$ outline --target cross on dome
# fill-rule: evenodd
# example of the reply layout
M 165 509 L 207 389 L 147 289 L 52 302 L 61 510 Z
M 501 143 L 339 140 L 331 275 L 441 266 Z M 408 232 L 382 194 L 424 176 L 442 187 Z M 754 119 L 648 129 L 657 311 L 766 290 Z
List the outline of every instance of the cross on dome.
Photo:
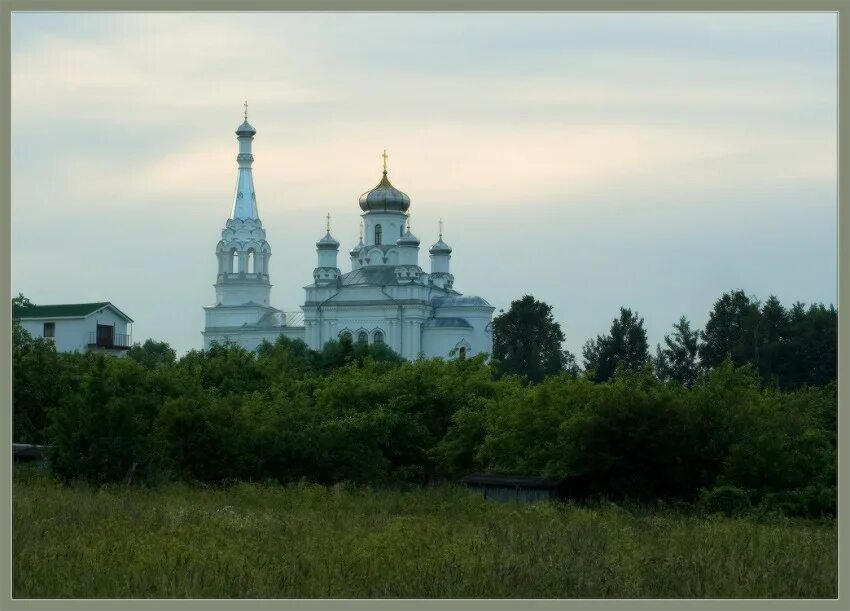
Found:
M 247 100 L 245 100 L 244 105 L 244 120 L 247 121 L 248 117 L 248 104 Z
M 388 155 L 386 151 L 386 149 L 385 148 L 382 154 L 383 160 L 383 173 L 386 174 L 387 172 L 387 163 Z

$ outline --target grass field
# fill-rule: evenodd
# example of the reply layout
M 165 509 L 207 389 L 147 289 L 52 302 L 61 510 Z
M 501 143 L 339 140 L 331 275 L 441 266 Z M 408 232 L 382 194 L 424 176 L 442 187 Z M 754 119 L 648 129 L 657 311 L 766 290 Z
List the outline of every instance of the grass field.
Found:
M 523 506 L 492 504 L 451 486 L 405 492 L 313 486 L 239 485 L 226 489 L 205 489 L 176 484 L 154 491 L 120 487 L 94 489 L 84 486 L 62 487 L 43 473 L 28 468 L 17 468 L 14 483 L 13 552 L 15 597 L 270 597 L 488 597 L 836 597 L 837 587 L 836 521 L 773 521 L 685 516 L 670 512 L 632 514 L 613 505 L 596 510 L 546 504 Z

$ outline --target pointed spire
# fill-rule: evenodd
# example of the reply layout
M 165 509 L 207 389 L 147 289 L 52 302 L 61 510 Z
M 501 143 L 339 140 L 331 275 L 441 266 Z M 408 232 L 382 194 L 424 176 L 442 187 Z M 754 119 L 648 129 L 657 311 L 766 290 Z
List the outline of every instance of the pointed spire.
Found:
M 252 152 L 252 143 L 256 130 L 248 123 L 247 119 L 238 127 L 236 133 L 239 144 L 239 151 L 237 157 L 238 171 L 237 182 L 230 219 L 259 219 L 251 167 L 254 159 Z M 247 99 L 245 105 L 245 117 L 247 117 Z

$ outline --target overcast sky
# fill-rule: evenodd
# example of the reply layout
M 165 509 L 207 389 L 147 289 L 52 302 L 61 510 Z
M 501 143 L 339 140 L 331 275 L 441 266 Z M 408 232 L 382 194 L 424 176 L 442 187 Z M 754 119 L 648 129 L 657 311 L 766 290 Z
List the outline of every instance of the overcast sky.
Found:
M 428 271 L 427 252 L 442 216 L 457 290 L 484 297 L 499 309 L 527 293 L 552 305 L 572 351 L 609 327 L 621 304 L 641 313 L 653 347 L 683 313 L 702 328 L 714 301 L 725 291 L 740 288 L 764 300 L 772 293 L 786 303 L 837 302 L 836 16 L 832 14 L 474 14 L 470 13 L 74 14 L 12 14 L 12 289 L 41 304 L 110 300 L 134 319 L 134 340 L 166 340 L 180 352 L 202 346 L 203 306 L 214 303 L 215 247 L 232 202 L 236 173 L 236 130 L 247 98 L 250 122 L 256 129 L 254 175 L 259 210 L 271 248 L 272 305 L 297 311 L 316 264 L 315 245 L 330 211 L 343 272 L 351 270 L 346 253 L 358 238 L 358 196 L 379 182 L 382 150 L 387 148 L 391 181 L 411 197 L 412 230 L 421 240 L 420 264 Z

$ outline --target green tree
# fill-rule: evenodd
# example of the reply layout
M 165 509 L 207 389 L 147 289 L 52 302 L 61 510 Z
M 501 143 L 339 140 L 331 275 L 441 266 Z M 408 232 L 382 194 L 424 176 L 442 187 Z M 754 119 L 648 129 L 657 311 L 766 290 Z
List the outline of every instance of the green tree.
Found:
M 146 378 L 146 370 L 132 360 L 114 358 L 102 355 L 87 355 L 82 362 L 82 378 L 78 391 L 64 395 L 58 407 L 50 412 L 51 420 L 47 435 L 50 447 L 48 454 L 50 465 L 55 474 L 66 481 L 81 477 L 93 483 L 117 482 L 145 476 L 149 461 L 148 448 L 149 434 L 155 416 L 159 410 L 159 397 L 149 389 Z
M 26 297 L 21 293 L 16 297 L 12 298 L 12 304 L 13 308 L 17 306 L 18 307 L 29 307 L 35 305 Z
M 649 360 L 648 344 L 643 318 L 639 318 L 638 312 L 632 313 L 631 309 L 620 307 L 620 316 L 612 321 L 610 334 L 597 336 L 596 340 L 589 340 L 585 345 L 583 351 L 585 372 L 595 381 L 604 382 L 613 378 L 619 365 L 630 371 L 640 370 Z
M 776 297 L 771 295 L 761 308 L 757 342 L 758 356 L 757 361 L 758 371 L 763 383 L 767 384 L 777 383 L 787 388 L 790 351 L 790 319 L 789 314 Z
M 13 442 L 43 444 L 50 410 L 57 405 L 63 393 L 63 358 L 56 351 L 52 340 L 33 336 L 25 330 L 18 320 L 13 318 L 12 331 L 12 374 Z M 12 299 L 12 309 L 34 305 L 22 293 Z
M 636 371 L 621 367 L 610 384 L 594 385 L 593 400 L 560 425 L 557 446 L 558 460 L 548 472 L 552 475 L 568 476 L 585 482 L 589 493 L 614 498 L 627 498 L 648 501 L 659 499 L 692 499 L 698 491 L 698 482 L 693 473 L 694 458 L 691 431 L 686 427 L 687 413 L 684 404 L 685 390 L 676 387 L 659 385 L 648 366 Z
M 159 342 L 152 339 L 148 339 L 140 346 L 133 346 L 128 352 L 127 356 L 144 366 L 148 368 L 153 368 L 157 366 L 168 366 L 173 365 L 176 361 L 176 352 L 165 342 Z
M 574 360 L 571 354 L 562 347 L 565 337 L 558 323 L 554 320 L 551 306 L 526 294 L 521 299 L 513 301 L 508 311 L 497 316 L 493 321 L 493 358 L 497 375 L 501 376 L 514 374 L 518 375 L 526 382 L 539 383 L 548 375 L 560 373 L 570 366 L 574 367 Z
M 811 304 L 807 310 L 799 303 L 793 306 L 789 315 L 790 322 L 789 345 L 788 349 L 790 368 L 787 374 L 786 388 L 800 388 L 804 386 L 823 386 L 837 379 L 837 310 L 831 304 L 828 308 L 822 304 Z
M 665 347 L 657 346 L 656 355 L 654 362 L 656 372 L 659 378 L 664 381 L 674 381 L 688 388 L 692 387 L 699 377 L 701 372 L 698 355 L 699 331 L 690 329 L 690 324 L 686 317 L 682 316 L 678 322 L 673 325 L 673 333 L 664 337 Z
M 236 344 L 213 342 L 208 351 L 191 350 L 178 361 L 178 368 L 183 369 L 187 375 L 200 381 L 202 387 L 206 389 L 215 389 L 222 395 L 247 393 L 267 387 L 268 381 L 258 366 L 255 353 L 247 350 Z
M 830 385 L 823 388 L 811 388 L 788 393 L 765 391 L 751 407 L 752 415 L 747 427 L 732 445 L 724 463 L 722 481 L 747 490 L 750 498 L 793 515 L 835 514 L 836 505 L 836 434 L 824 422 L 824 414 L 835 413 L 836 403 L 835 387 Z
M 749 363 L 757 365 L 758 359 L 760 310 L 758 302 L 750 298 L 740 289 L 725 294 L 716 301 L 705 328 L 701 335 L 702 342 L 699 351 L 702 365 L 707 368 L 717 367 L 728 357 L 736 367 Z

